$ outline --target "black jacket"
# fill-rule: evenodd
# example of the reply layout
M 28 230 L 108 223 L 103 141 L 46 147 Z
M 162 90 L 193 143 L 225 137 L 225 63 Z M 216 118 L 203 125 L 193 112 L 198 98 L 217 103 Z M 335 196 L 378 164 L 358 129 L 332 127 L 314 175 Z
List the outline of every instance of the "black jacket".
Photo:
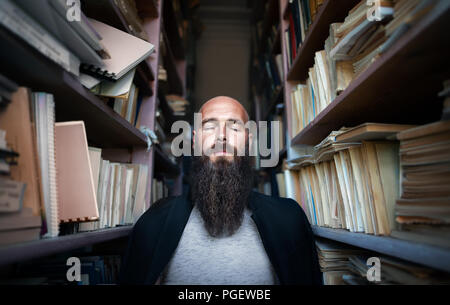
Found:
M 249 199 L 249 207 L 252 212 L 252 217 L 258 229 L 264 247 L 278 277 L 281 284 L 322 284 L 322 275 L 320 271 L 312 230 L 303 209 L 292 199 L 270 197 L 256 192 L 252 192 Z M 178 244 L 193 207 L 188 193 L 181 196 L 165 198 L 157 202 L 139 218 L 134 227 L 130 237 L 128 247 L 121 268 L 120 283 L 125 284 L 154 284 L 170 260 Z

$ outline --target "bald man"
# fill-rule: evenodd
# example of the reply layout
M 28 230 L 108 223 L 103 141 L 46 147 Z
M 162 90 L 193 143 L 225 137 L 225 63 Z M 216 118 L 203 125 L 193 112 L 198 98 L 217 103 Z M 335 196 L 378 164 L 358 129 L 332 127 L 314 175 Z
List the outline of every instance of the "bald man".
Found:
M 191 173 L 191 188 L 183 196 L 165 198 L 155 203 L 140 218 L 134 226 L 121 270 L 121 280 L 122 284 L 209 285 L 263 285 L 286 284 L 322 284 L 322 276 L 319 269 L 313 234 L 307 218 L 301 207 L 294 200 L 267 196 L 253 192 L 252 159 L 248 154 L 252 137 L 245 125 L 249 118 L 247 113 L 239 102 L 229 97 L 220 96 L 207 101 L 200 109 L 202 120 L 200 128 L 193 131 L 193 145 L 201 145 L 202 156 L 193 157 Z

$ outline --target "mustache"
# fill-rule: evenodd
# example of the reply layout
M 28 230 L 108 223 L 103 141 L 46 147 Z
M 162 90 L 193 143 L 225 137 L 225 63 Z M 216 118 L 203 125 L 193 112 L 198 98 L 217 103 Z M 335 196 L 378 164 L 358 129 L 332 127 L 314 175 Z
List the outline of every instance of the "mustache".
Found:
M 222 143 L 216 142 L 210 147 L 206 149 L 206 154 L 209 155 L 218 152 L 225 152 L 232 153 L 235 155 L 237 155 L 237 148 L 233 146 L 228 143 Z

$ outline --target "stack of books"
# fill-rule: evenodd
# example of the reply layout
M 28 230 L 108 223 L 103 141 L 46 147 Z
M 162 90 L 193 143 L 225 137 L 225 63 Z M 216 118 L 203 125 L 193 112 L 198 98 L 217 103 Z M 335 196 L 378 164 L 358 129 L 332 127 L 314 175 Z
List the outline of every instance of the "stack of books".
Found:
M 329 240 L 316 238 L 316 247 L 321 271 L 323 274 L 323 281 L 325 285 L 431 285 L 448 284 L 450 281 L 448 274 L 441 272 L 415 264 L 402 261 L 398 259 L 377 254 L 377 255 L 361 249 Z M 379 261 L 379 265 L 378 279 L 376 268 Z
M 399 165 L 398 142 L 382 140 L 402 130 L 411 129 L 412 125 L 379 124 L 367 123 L 353 128 L 345 128 L 338 132 L 334 132 L 315 148 L 310 156 L 289 162 L 289 167 L 292 172 L 291 176 L 299 175 L 298 182 L 293 181 L 294 185 L 300 183 L 300 190 L 287 194 L 290 198 L 294 197 L 305 210 L 312 224 L 326 227 L 347 229 L 353 232 L 362 232 L 378 235 L 389 235 L 396 226 L 394 212 L 395 201 L 399 195 Z
M 428 243 L 439 246 L 450 248 L 450 142 L 450 121 L 441 121 L 428 124 L 399 133 L 397 137 L 400 141 L 400 152 L 402 175 L 401 184 L 402 188 L 401 197 L 396 203 L 395 208 L 396 219 L 400 226 L 400 230 L 393 232 L 393 236 L 404 239 Z
M 98 220 L 79 224 L 79 231 L 89 231 L 121 225 L 133 224 L 146 211 L 145 198 L 148 176 L 148 165 L 111 162 L 101 158 L 101 149 L 93 147 L 89 147 L 89 154 L 94 184 L 94 189 L 98 206 Z
M 324 285 L 345 285 L 346 283 L 344 279 L 355 275 L 352 270 L 350 259 L 353 256 L 361 256 L 365 254 L 364 251 L 353 247 L 328 240 L 319 238 L 315 240 L 320 268 L 323 276 L 323 281 Z

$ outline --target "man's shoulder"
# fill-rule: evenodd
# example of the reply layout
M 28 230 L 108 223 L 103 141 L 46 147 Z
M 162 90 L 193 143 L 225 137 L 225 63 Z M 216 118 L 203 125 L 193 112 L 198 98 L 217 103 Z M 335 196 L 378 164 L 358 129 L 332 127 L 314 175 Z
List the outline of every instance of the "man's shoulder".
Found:
M 265 213 L 270 214 L 271 217 L 276 217 L 283 220 L 284 223 L 288 225 L 298 225 L 302 226 L 305 224 L 309 224 L 307 217 L 302 207 L 294 200 L 290 198 L 276 197 L 267 195 L 253 191 L 252 194 L 254 202 L 258 207 L 263 209 Z
M 164 220 L 167 216 L 169 212 L 171 207 L 179 200 L 180 200 L 182 196 L 170 196 L 158 200 L 152 204 L 150 206 L 144 213 L 140 216 L 135 225 L 135 230 L 143 227 L 150 223 L 156 223 Z
M 271 196 L 254 191 L 252 193 L 253 199 L 258 205 L 263 206 L 267 208 L 269 206 L 274 209 L 278 210 L 278 211 L 287 213 L 296 211 L 299 212 L 303 211 L 299 204 L 294 200 L 290 198 L 286 198 L 277 196 Z

